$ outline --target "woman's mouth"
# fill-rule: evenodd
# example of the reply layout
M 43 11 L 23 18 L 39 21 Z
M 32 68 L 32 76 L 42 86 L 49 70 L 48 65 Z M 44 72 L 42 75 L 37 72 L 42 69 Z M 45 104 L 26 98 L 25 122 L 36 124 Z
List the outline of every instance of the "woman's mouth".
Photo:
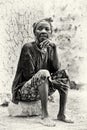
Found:
M 47 38 L 48 38 L 48 35 L 46 34 L 40 34 L 40 37 Z

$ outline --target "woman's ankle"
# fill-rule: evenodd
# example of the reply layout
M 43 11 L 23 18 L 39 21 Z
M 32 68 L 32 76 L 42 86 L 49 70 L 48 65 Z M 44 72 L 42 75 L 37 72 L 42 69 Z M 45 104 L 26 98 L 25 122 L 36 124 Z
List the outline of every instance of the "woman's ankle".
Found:
M 49 116 L 48 112 L 46 112 L 42 111 L 42 119 L 49 117 Z

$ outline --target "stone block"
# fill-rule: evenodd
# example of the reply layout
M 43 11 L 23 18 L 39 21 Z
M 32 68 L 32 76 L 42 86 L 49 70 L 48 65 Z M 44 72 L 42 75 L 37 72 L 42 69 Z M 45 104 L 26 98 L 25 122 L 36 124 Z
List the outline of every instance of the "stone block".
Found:
M 8 110 L 9 116 L 31 116 L 40 115 L 41 113 L 41 105 L 40 101 L 35 101 L 37 102 L 29 102 L 31 103 L 27 102 L 20 102 L 17 104 L 15 104 L 11 102 L 9 103 Z

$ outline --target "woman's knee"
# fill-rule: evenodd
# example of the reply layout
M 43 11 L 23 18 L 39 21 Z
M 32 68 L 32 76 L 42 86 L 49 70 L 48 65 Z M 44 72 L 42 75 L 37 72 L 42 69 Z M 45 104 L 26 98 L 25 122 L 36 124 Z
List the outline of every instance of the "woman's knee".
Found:
M 32 78 L 31 81 L 31 85 L 34 86 L 40 86 L 44 84 L 45 86 L 45 84 L 49 84 L 48 79 L 48 78 L 50 75 L 49 71 L 44 69 L 39 70 Z
M 45 69 L 42 69 L 38 71 L 38 76 L 40 76 L 40 78 L 44 80 L 48 78 L 49 76 L 50 78 L 50 74 L 49 71 Z

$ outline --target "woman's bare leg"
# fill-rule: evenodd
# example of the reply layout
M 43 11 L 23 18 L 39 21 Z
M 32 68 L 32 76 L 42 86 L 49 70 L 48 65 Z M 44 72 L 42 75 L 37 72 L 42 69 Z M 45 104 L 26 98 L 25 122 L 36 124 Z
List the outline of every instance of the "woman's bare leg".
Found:
M 45 78 L 45 80 L 43 82 L 38 88 L 41 100 L 42 114 L 42 122 L 40 122 L 44 125 L 48 126 L 52 127 L 50 126 L 55 126 L 55 124 L 49 117 L 48 110 L 48 106 L 47 108 L 48 104 L 48 92 L 49 86 L 49 82 L 47 78 L 47 72 L 45 76 L 44 74 Z M 43 77 L 43 74 L 42 75 Z
M 40 95 L 41 100 L 42 112 L 42 118 L 44 118 L 48 117 L 48 111 L 47 107 L 48 99 L 48 90 L 49 84 L 48 86 L 48 81 L 46 80 L 42 85 L 38 87 Z

